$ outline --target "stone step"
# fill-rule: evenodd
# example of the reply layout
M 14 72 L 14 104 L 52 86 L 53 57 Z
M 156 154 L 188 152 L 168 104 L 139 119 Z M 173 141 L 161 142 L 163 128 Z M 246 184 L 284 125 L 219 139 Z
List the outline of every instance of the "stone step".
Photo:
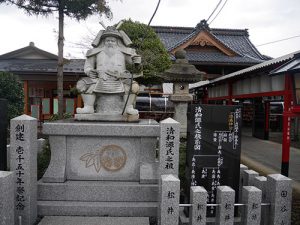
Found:
M 126 225 L 149 225 L 149 218 L 145 217 L 90 217 L 68 216 L 45 216 L 38 225 L 121 225 L 119 224 Z
M 157 215 L 157 211 L 158 203 L 156 202 L 89 202 L 67 201 L 38 201 L 38 215 L 43 216 L 101 216 L 108 217 L 106 216 L 117 217 L 148 217 Z
M 38 200 L 45 201 L 92 201 L 98 202 L 104 201 L 111 202 L 116 201 L 120 202 L 125 201 L 129 202 L 133 201 L 142 202 L 153 201 L 157 199 L 158 193 L 158 184 L 141 184 L 137 182 L 126 182 L 104 181 L 67 181 L 64 183 L 44 183 L 40 181 L 38 183 Z

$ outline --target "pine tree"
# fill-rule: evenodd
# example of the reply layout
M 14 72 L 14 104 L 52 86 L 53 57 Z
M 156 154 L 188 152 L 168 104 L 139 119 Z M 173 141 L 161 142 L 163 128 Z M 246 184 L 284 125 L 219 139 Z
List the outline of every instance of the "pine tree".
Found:
M 77 20 L 85 20 L 89 16 L 98 13 L 101 15 L 105 15 L 108 18 L 112 18 L 112 13 L 110 9 L 106 0 L 37 0 L 0 0 L 0 4 L 3 3 L 14 5 L 24 10 L 29 15 L 38 15 L 47 16 L 54 13 L 58 13 L 58 57 L 57 82 L 58 104 L 58 114 L 61 119 L 63 115 L 63 70 L 64 62 L 63 58 L 64 38 L 64 17 L 67 16 L 73 18 Z

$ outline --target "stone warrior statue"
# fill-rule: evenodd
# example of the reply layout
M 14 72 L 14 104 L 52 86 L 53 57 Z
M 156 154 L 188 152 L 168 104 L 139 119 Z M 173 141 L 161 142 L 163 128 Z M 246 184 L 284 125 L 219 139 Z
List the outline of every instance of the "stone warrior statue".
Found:
M 122 97 L 121 106 L 123 114 L 132 115 L 137 115 L 138 119 L 138 110 L 134 109 L 134 105 L 139 88 L 139 84 L 131 79 L 142 75 L 141 73 L 132 75 L 126 68 L 126 65 L 132 65 L 141 68 L 141 58 L 134 49 L 128 47 L 132 42 L 123 30 L 118 30 L 114 27 L 108 27 L 105 31 L 101 30 L 96 37 L 92 44 L 94 48 L 88 51 L 84 67 L 84 71 L 87 76 L 79 80 L 76 86 L 81 94 L 85 106 L 76 110 L 77 114 L 103 114 L 103 107 L 106 108 L 105 113 L 108 115 L 117 111 L 113 109 L 117 103 L 110 96 Z

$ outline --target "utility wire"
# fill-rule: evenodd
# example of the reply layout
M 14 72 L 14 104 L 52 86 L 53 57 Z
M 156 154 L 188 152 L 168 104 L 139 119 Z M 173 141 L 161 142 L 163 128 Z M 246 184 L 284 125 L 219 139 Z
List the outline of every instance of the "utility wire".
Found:
M 295 35 L 297 36 L 293 36 L 286 38 L 282 39 L 269 42 L 257 45 L 255 46 L 258 47 L 271 44 L 283 41 L 295 38 L 300 37 L 300 35 Z
M 160 4 L 161 0 L 159 0 L 157 4 L 156 8 L 148 24 L 149 27 L 157 11 Z
M 209 25 L 215 20 L 222 10 L 226 4 L 228 0 L 226 0 L 222 6 L 221 8 L 216 15 L 211 21 L 209 24 Z
M 211 17 L 217 9 L 221 3 L 223 1 L 221 0 L 220 0 L 210 15 L 206 21 L 208 22 Z

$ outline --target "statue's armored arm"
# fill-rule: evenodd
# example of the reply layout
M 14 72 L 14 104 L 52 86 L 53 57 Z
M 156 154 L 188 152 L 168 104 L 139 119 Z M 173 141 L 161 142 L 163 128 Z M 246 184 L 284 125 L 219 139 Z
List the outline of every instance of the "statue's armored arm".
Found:
M 84 71 L 87 76 L 91 78 L 96 78 L 98 77 L 98 73 L 95 67 L 95 60 L 96 60 L 94 56 L 90 57 L 88 57 L 85 62 L 84 67 Z

